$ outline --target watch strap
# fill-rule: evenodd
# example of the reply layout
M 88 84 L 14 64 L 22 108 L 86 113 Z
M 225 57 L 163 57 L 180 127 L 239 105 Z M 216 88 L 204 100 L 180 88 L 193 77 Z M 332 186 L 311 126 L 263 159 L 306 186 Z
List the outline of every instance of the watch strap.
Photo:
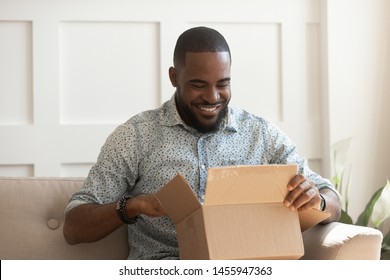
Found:
M 320 207 L 320 211 L 325 211 L 326 207 L 326 201 L 322 194 L 320 193 L 319 195 L 321 199 Z
M 130 219 L 127 214 L 125 208 L 127 200 L 131 199 L 132 197 L 128 195 L 123 195 L 117 203 L 117 208 L 116 208 L 119 218 L 126 224 L 135 224 L 139 218 L 139 216 L 131 217 Z

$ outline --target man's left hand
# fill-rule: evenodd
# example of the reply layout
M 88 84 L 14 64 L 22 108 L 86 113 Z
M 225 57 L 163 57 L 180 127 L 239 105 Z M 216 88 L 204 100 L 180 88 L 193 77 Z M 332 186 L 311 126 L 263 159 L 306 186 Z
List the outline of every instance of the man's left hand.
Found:
M 312 208 L 316 209 L 320 209 L 321 199 L 319 191 L 313 182 L 309 180 L 301 174 L 298 174 L 292 178 L 289 183 L 287 187 L 289 191 L 284 201 L 284 205 L 293 211 L 298 210 L 303 210 Z

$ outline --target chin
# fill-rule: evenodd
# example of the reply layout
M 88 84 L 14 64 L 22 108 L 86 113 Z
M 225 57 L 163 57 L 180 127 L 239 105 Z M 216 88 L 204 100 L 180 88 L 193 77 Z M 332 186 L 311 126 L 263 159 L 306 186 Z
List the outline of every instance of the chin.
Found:
M 203 133 L 212 133 L 218 131 L 221 125 L 223 118 L 225 115 L 224 113 L 220 113 L 216 119 L 215 121 L 211 122 L 210 121 L 205 123 L 198 120 L 197 121 L 193 126 L 196 129 L 200 132 Z

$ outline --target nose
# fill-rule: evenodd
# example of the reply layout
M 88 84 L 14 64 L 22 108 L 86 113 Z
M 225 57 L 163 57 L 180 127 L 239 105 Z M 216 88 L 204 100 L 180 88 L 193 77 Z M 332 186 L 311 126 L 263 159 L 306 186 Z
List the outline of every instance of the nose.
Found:
M 204 92 L 203 99 L 209 104 L 215 104 L 219 101 L 220 97 L 220 92 L 219 94 L 218 88 L 214 87 L 210 87 Z

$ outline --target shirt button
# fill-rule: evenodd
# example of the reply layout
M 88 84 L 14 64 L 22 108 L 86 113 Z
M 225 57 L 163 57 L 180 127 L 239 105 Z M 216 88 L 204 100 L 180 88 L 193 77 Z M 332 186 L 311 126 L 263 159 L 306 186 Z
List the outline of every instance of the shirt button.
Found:
M 202 171 L 203 170 L 205 169 L 205 165 L 202 164 L 201 167 Z

